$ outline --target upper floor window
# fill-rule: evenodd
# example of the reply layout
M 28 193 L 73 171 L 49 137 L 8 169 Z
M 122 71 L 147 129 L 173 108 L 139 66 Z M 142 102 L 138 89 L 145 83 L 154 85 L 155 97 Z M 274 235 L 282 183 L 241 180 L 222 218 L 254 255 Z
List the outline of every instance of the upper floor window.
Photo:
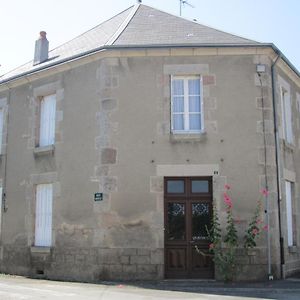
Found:
M 40 104 L 40 111 L 39 142 L 39 146 L 41 147 L 45 146 L 52 145 L 55 143 L 55 123 L 56 101 L 56 96 L 56 94 L 49 95 L 42 98 Z
M 202 81 L 200 76 L 172 76 L 171 81 L 171 127 L 173 133 L 198 133 L 203 131 L 203 122 L 202 87 Z
M 292 121 L 292 117 L 291 98 L 290 93 L 285 89 L 281 86 L 281 101 L 282 121 L 282 125 L 283 137 L 288 143 L 292 144 L 293 142 L 293 138 Z

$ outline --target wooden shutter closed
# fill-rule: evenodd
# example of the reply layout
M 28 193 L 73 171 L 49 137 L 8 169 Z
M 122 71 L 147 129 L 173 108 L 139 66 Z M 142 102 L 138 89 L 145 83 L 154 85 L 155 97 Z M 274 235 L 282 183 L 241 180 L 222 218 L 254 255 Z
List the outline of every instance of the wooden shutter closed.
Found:
M 3 124 L 4 120 L 3 109 L 0 109 L 0 151 L 1 155 L 3 153 L 2 150 L 3 134 Z
M 287 181 L 285 182 L 286 186 L 286 208 L 287 226 L 287 236 L 288 246 L 293 246 L 293 231 L 292 212 L 292 186 L 291 182 Z
M 36 186 L 36 208 L 35 231 L 35 246 L 51 246 L 52 240 L 52 207 L 53 191 L 52 184 L 41 184 Z
M 291 102 L 291 98 L 289 93 L 284 93 L 284 100 L 285 110 L 286 128 L 286 138 L 288 143 L 293 143 L 293 138 L 292 121 L 292 115 Z
M 3 193 L 3 189 L 1 186 L 0 191 L 0 238 L 2 234 L 1 228 L 2 230 L 2 222 L 3 206 L 3 197 L 2 199 Z
M 40 129 L 39 146 L 42 146 L 53 145 L 55 141 L 55 123 L 56 101 L 56 96 L 55 94 L 53 95 L 45 96 L 41 101 L 41 105 L 40 110 L 41 108 L 40 121 Z

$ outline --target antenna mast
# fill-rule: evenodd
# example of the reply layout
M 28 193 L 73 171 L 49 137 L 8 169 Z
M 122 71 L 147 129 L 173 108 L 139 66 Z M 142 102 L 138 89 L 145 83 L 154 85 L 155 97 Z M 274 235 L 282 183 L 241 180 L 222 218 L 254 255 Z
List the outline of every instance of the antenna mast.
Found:
M 180 4 L 180 17 L 182 14 L 182 8 L 185 6 L 183 5 L 187 5 L 193 8 L 196 8 L 186 0 L 179 0 Z

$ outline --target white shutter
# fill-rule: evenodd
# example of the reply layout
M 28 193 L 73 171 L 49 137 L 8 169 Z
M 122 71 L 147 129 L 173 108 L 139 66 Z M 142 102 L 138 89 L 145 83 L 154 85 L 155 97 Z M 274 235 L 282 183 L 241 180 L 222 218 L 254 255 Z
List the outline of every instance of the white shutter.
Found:
M 2 233 L 2 222 L 3 206 L 3 200 L 2 195 L 3 197 L 2 193 L 3 195 L 3 189 L 1 186 L 0 191 L 0 237 Z
M 53 193 L 52 184 L 41 184 L 36 186 L 36 208 L 35 231 L 35 246 L 51 246 L 52 240 L 52 205 Z
M 291 182 L 287 181 L 286 182 L 286 207 L 287 225 L 287 234 L 288 246 L 293 246 L 293 231 L 292 212 L 292 193 Z
M 3 120 L 4 122 L 3 113 L 3 109 L 0 109 L 0 154 L 2 153 L 2 149 L 3 133 Z
M 286 129 L 286 138 L 288 143 L 293 143 L 293 138 L 292 123 L 292 119 L 291 100 L 290 93 L 286 92 L 284 94 L 284 101 L 285 117 L 286 125 L 285 123 Z
M 56 96 L 55 94 L 53 95 L 46 96 L 41 100 L 41 104 L 40 109 L 41 109 L 40 120 L 40 131 L 39 146 L 42 146 L 53 145 L 55 141 L 55 123 L 56 101 Z

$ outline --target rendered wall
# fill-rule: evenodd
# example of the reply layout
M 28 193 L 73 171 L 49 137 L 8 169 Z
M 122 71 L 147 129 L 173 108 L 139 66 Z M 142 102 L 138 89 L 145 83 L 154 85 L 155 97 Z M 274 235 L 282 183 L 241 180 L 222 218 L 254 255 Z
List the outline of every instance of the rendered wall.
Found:
M 1 93 L 0 98 L 8 102 L 10 107 L 7 153 L 6 190 L 8 210 L 3 215 L 0 266 L 1 271 L 16 274 L 36 275 L 42 273 L 49 278 L 95 281 L 103 279 L 156 279 L 164 277 L 164 215 L 163 176 L 174 176 L 172 166 L 181 166 L 176 169 L 177 176 L 213 175 L 213 192 L 215 205 L 223 211 L 223 187 L 226 182 L 231 185 L 236 215 L 240 220 L 241 234 L 251 216 L 264 185 L 262 113 L 265 117 L 268 156 L 267 165 L 270 186 L 272 253 L 272 267 L 275 275 L 279 276 L 279 243 L 274 136 L 271 91 L 270 61 L 266 55 L 181 56 L 163 56 L 107 58 L 25 85 Z M 204 98 L 205 134 L 197 137 L 185 135 L 177 136 L 170 134 L 170 74 L 199 74 L 203 76 Z M 36 98 L 52 91 L 57 92 L 56 142 L 53 154 L 34 153 L 34 143 L 37 114 Z M 53 211 L 53 247 L 46 249 L 34 248 L 35 185 L 40 183 L 53 183 L 54 188 Z M 264 234 L 257 249 L 248 256 L 239 256 L 239 279 L 264 279 L 267 273 L 266 234 Z M 263 77 L 263 89 L 256 73 L 256 63 L 267 64 L 267 72 Z M 95 202 L 93 195 L 97 192 L 104 192 L 104 201 Z M 261 93 L 262 89 L 266 107 L 263 112 L 261 106 Z M 225 214 L 221 212 L 221 221 L 225 223 Z

